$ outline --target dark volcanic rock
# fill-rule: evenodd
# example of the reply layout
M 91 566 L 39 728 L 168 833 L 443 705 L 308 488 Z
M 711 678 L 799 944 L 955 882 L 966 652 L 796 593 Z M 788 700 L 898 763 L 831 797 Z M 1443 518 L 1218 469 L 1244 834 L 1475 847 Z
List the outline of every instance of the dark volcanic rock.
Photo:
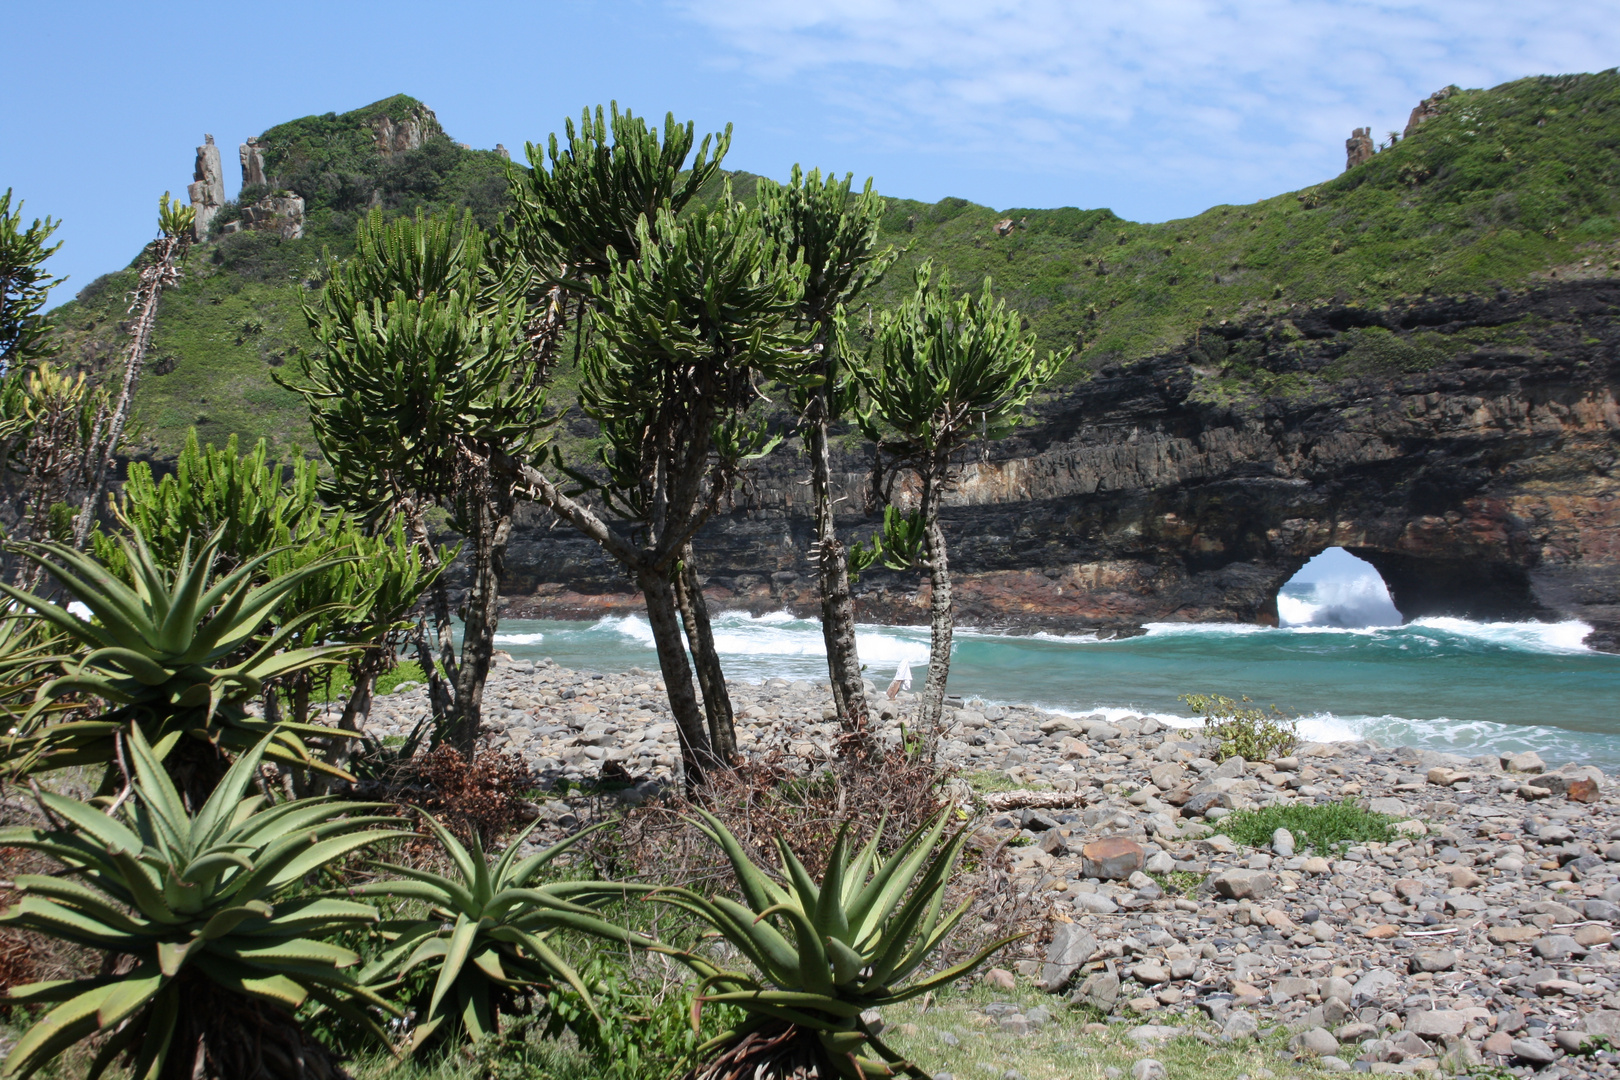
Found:
M 1207 327 L 1179 350 L 1126 365 L 1099 365 L 1089 380 L 1063 389 L 1038 406 L 1032 424 L 969 463 L 944 512 L 961 623 L 1128 632 L 1156 620 L 1275 622 L 1277 590 L 1310 556 L 1339 545 L 1375 565 L 1405 618 L 1448 614 L 1482 619 L 1578 618 L 1594 625 L 1593 646 L 1620 648 L 1620 487 L 1613 474 L 1620 448 L 1620 283 L 1571 282 L 1523 294 L 1424 301 L 1405 308 L 1303 307 L 1242 326 Z M 766 461 L 731 510 L 708 523 L 697 546 L 708 594 L 716 607 L 816 612 L 815 576 L 806 556 L 813 533 L 799 455 L 787 448 Z M 531 509 L 519 522 L 505 567 L 511 616 L 586 617 L 641 607 L 638 595 L 593 544 Z M 870 621 L 926 622 L 927 589 L 917 575 L 872 571 L 857 586 L 858 616 Z M 848 538 L 870 536 L 878 517 L 863 512 L 869 464 L 858 451 L 835 461 Z M 1294 388 L 1271 398 L 1232 396 L 1221 375 L 1237 362 Z M 1352 347 L 1369 334 L 1411 349 L 1383 355 Z

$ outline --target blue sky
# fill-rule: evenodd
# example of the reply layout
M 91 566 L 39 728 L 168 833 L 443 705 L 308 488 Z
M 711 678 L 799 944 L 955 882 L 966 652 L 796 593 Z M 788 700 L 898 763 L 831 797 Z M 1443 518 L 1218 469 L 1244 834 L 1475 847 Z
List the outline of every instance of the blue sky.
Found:
M 192 5 L 11 0 L 0 19 L 7 46 L 6 107 L 0 115 L 0 188 L 12 186 L 31 212 L 63 218 L 56 270 L 73 278 L 58 300 L 129 260 L 151 234 L 157 195 L 186 188 L 195 148 L 207 131 L 221 144 L 231 193 L 238 183 L 234 147 L 246 137 L 293 116 L 350 109 L 401 91 L 425 99 L 454 138 L 480 148 L 542 139 L 582 107 L 610 100 L 657 117 L 670 110 L 706 129 L 737 125 L 729 166 L 782 177 L 795 161 L 874 178 L 881 192 L 929 200 L 952 194 L 995 206 L 1105 206 L 1136 220 L 1164 220 L 1304 186 L 1338 173 L 1350 128 L 1399 129 L 1417 100 L 1443 85 L 1487 86 L 1529 74 L 1600 70 L 1620 63 L 1620 0 L 1558 3 L 1482 0 L 1427 3 L 1144 0 L 1113 4 L 1028 0 L 666 0 L 432 4 Z

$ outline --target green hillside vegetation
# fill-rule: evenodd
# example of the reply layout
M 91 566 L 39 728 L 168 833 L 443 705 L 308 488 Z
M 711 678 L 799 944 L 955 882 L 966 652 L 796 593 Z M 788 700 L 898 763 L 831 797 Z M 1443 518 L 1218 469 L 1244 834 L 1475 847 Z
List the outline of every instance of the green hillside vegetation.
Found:
M 1434 117 L 1362 166 L 1313 187 L 1242 206 L 1218 206 L 1191 218 L 1155 224 L 1129 223 L 1106 209 L 993 209 L 950 197 L 931 205 L 891 198 L 883 223 L 885 238 L 905 252 L 871 302 L 886 305 L 910 289 L 910 267 L 932 257 L 966 287 L 991 274 L 1001 295 L 1027 318 L 1043 347 L 1071 355 L 1060 382 L 1177 347 L 1220 320 L 1285 319 L 1291 306 L 1331 303 L 1376 306 L 1427 294 L 1458 294 L 1620 270 L 1620 72 L 1529 78 L 1486 90 L 1454 90 Z M 237 233 L 193 250 L 185 282 L 164 296 L 149 374 L 137 402 L 147 453 L 172 455 L 194 425 L 204 440 L 220 443 L 231 433 L 289 448 L 310 442 L 302 404 L 270 377 L 313 346 L 299 308 L 333 261 L 350 252 L 355 220 L 371 204 L 393 213 L 465 207 L 486 227 L 498 224 L 506 196 L 500 155 L 461 148 L 435 126 L 421 148 L 384 158 L 373 147 L 372 120 L 383 113 L 396 122 L 422 115 L 420 103 L 401 95 L 350 113 L 303 118 L 271 129 L 262 138 L 273 186 L 297 191 L 307 199 L 306 237 L 286 242 L 263 233 Z M 100 278 L 59 312 L 67 354 L 98 367 L 117 354 L 133 269 Z M 1357 330 L 1352 350 L 1319 378 L 1426 367 L 1445 359 L 1457 343 L 1384 334 Z M 1231 361 L 1212 380 L 1212 394 L 1272 393 L 1289 388 Z M 735 197 L 750 199 L 756 177 L 730 174 Z M 571 379 L 565 370 L 553 400 L 567 404 Z

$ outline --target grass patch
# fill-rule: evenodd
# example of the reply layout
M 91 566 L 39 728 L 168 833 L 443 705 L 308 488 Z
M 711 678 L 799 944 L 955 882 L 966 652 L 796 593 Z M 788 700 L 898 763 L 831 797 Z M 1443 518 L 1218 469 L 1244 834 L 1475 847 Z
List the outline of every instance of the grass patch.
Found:
M 1023 983 L 1013 992 L 993 990 L 980 984 L 940 994 L 924 1012 L 918 1000 L 883 1009 L 884 1039 L 932 1075 L 948 1073 L 963 1080 L 1006 1075 L 1012 1069 L 1024 1080 L 1104 1080 L 1113 1069 L 1128 1075 L 1134 1063 L 1148 1056 L 1164 1064 L 1170 1076 L 1190 1080 L 1237 1080 L 1245 1075 L 1317 1078 L 1327 1074 L 1313 1059 L 1296 1060 L 1286 1047 L 1289 1032 L 1278 1025 L 1265 1038 L 1208 1044 L 1191 1033 L 1214 1034 L 1215 1029 L 1197 1012 L 1156 1011 L 1129 1022 L 1100 1024 L 1093 1009 L 1069 1007 L 1061 997 L 1048 996 Z M 388 1058 L 365 1056 L 349 1065 L 357 1080 L 506 1080 L 581 1080 L 603 1076 L 601 1066 L 566 1039 L 555 1043 L 511 1042 L 477 1055 L 456 1055 L 436 1063 L 406 1064 L 391 1072 Z M 1015 1005 L 1024 1012 L 1041 1006 L 1052 1014 L 1045 1026 L 1023 1035 L 1002 1032 L 981 1009 L 992 1002 Z M 1132 1042 L 1127 1033 L 1139 1023 L 1181 1026 L 1187 1034 L 1146 1046 Z M 644 1066 L 616 1071 L 614 1080 L 666 1080 L 666 1074 Z
M 964 775 L 963 778 L 975 793 L 986 794 L 1024 789 L 1027 785 L 1021 784 L 1003 772 L 996 770 L 985 770 Z
M 408 660 L 400 663 L 394 668 L 378 677 L 373 690 L 374 698 L 393 693 L 396 688 L 407 681 L 421 683 L 424 679 L 423 671 L 417 662 Z M 346 668 L 333 670 L 327 679 L 316 685 L 312 700 L 323 703 L 346 700 L 353 688 L 353 680 Z
M 1172 871 L 1167 873 L 1151 873 L 1147 874 L 1163 889 L 1167 896 L 1192 897 L 1207 877 L 1207 874 L 1193 871 Z
M 1323 854 L 1355 844 L 1368 842 L 1387 843 L 1396 839 L 1394 817 L 1369 811 L 1348 799 L 1343 802 L 1310 806 L 1295 805 L 1266 807 L 1235 812 L 1219 822 L 1219 829 L 1235 842 L 1254 847 L 1268 846 L 1275 829 L 1285 828 L 1294 836 L 1298 850 L 1309 848 Z

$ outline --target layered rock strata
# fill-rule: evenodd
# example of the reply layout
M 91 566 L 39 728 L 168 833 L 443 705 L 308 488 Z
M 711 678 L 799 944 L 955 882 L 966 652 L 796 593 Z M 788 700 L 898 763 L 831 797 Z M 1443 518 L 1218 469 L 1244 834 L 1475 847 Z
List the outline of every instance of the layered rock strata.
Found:
M 1594 628 L 1589 645 L 1620 647 L 1620 283 L 1575 280 L 1513 295 L 1426 300 L 1384 309 L 1339 305 L 1287 308 L 1237 324 L 1204 327 L 1186 345 L 1134 364 L 1098 364 L 1090 378 L 1050 396 L 1018 436 L 979 448 L 944 510 L 960 621 L 981 626 L 1129 632 L 1154 621 L 1276 622 L 1276 592 L 1310 557 L 1338 545 L 1374 564 L 1406 619 L 1443 614 L 1480 619 L 1581 619 Z M 761 611 L 786 608 L 807 616 L 817 609 L 809 551 L 814 532 L 800 461 L 790 445 L 765 462 L 727 511 L 708 523 L 697 548 L 711 605 Z M 639 597 L 596 547 L 539 511 L 519 520 L 503 578 L 509 616 L 583 618 L 638 609 Z M 856 584 L 858 617 L 867 622 L 926 623 L 928 591 L 920 576 L 877 570 Z M 863 446 L 851 439 L 835 461 L 841 529 L 850 540 L 871 535 L 879 519 L 865 510 L 871 480 Z M 909 487 L 902 475 L 893 488 L 903 504 Z

